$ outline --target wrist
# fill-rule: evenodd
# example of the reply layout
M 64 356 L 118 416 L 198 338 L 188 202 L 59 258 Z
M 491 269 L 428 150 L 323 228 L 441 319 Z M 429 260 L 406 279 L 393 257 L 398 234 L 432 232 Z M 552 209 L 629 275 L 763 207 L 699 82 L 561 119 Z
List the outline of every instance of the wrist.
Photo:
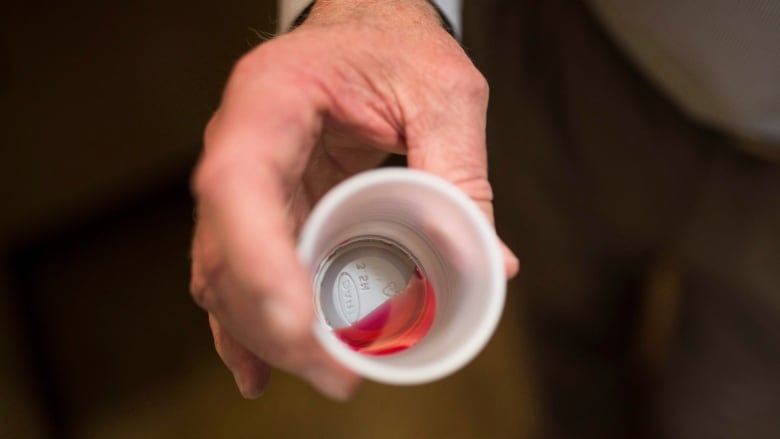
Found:
M 305 22 L 307 26 L 326 26 L 358 23 L 382 28 L 390 26 L 396 31 L 413 27 L 420 28 L 443 28 L 452 35 L 452 28 L 436 6 L 428 0 L 318 0 L 309 5 L 293 24 L 292 29 Z

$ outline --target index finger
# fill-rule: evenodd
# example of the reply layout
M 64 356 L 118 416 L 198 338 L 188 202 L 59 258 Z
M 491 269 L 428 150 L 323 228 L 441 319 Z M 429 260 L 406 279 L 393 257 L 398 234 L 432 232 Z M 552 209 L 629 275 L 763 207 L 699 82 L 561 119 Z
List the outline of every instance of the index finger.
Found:
M 204 155 L 194 178 L 194 188 L 199 204 L 199 221 L 207 225 L 218 247 L 219 258 L 209 266 L 202 267 L 208 287 L 201 304 L 216 316 L 241 344 L 273 364 L 306 376 L 321 390 L 334 395 L 320 377 L 338 375 L 344 382 L 352 378 L 351 374 L 339 368 L 315 342 L 311 329 L 313 310 L 308 274 L 298 260 L 292 228 L 286 211 L 287 197 L 295 181 L 299 179 L 322 125 L 322 105 L 317 94 L 306 88 L 286 86 L 272 71 L 251 78 L 237 70 L 227 88 L 221 108 L 209 127 Z

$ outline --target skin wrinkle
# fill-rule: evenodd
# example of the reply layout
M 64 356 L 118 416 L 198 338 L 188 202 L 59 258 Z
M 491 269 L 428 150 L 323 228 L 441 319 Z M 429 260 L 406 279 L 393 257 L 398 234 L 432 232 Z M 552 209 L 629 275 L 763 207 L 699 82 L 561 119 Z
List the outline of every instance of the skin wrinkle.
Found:
M 398 133 L 401 129 L 396 117 L 390 117 L 391 110 L 381 109 L 389 107 L 378 102 L 383 100 L 375 97 L 387 96 L 376 83 L 363 74 L 356 68 L 349 68 L 354 72 L 358 72 L 359 80 L 354 80 L 355 74 L 347 74 L 342 66 L 350 64 L 349 58 L 355 58 L 351 56 L 342 62 L 338 62 L 339 68 L 332 70 L 341 80 L 331 81 L 344 87 L 333 90 L 333 86 L 322 82 L 320 75 L 305 76 L 305 80 L 316 85 L 319 91 L 330 104 L 322 104 L 323 111 L 318 115 L 327 122 L 334 121 L 342 124 L 348 120 L 352 121 L 349 126 L 350 130 L 359 129 L 372 142 L 386 147 L 390 144 L 401 144 L 402 140 Z M 357 91 L 360 96 L 374 96 L 374 99 L 367 99 L 357 104 L 352 104 L 350 100 L 345 100 L 344 96 L 353 96 Z M 378 115 L 373 121 L 367 120 L 364 114 L 374 114 Z M 321 73 L 326 67 L 312 66 L 313 70 Z M 361 108 L 374 108 L 373 112 L 362 111 Z M 366 88 L 358 86 L 349 87 L 354 84 L 364 84 Z M 399 152 L 398 148 L 392 147 L 391 152 Z M 342 50 L 349 50 L 349 46 L 345 45 Z M 316 52 L 308 55 L 318 57 Z M 381 126 L 389 123 L 392 127 Z M 305 28 L 297 32 L 305 32 Z M 361 90 L 370 90 L 365 93 Z M 392 136 L 394 140 L 388 140 Z
M 403 27 L 405 35 L 419 35 L 427 41 L 425 35 L 433 29 L 437 32 L 445 33 L 438 24 L 438 16 L 435 11 L 426 1 L 415 5 L 418 11 L 424 9 L 427 13 L 415 15 L 413 19 L 418 22 L 407 31 L 407 27 Z M 397 105 L 393 107 L 397 111 L 385 111 L 379 110 L 376 114 L 385 115 L 384 120 L 392 124 L 397 134 L 397 144 L 404 145 L 407 135 L 403 127 L 406 122 L 404 116 L 403 105 Z M 404 9 L 409 7 L 408 2 L 392 2 L 384 0 L 381 2 L 374 2 L 371 6 L 372 10 L 372 14 L 380 15 L 385 14 L 381 22 L 393 21 L 387 15 L 386 9 L 393 9 L 392 16 L 397 16 L 399 8 Z M 367 76 L 365 72 L 365 66 L 362 68 L 352 69 L 362 76 L 363 82 L 379 96 L 387 97 L 389 95 L 376 85 L 376 81 Z M 344 50 L 352 50 L 355 38 L 342 36 L 342 40 L 347 41 Z M 392 96 L 391 102 L 400 102 L 396 91 L 392 85 L 389 89 Z M 331 99 L 336 103 L 340 103 L 340 101 L 328 86 L 323 86 L 326 92 L 330 92 Z M 385 74 L 394 69 L 389 69 L 384 66 L 384 68 L 375 69 L 375 73 Z M 421 24 L 423 15 L 427 16 L 428 21 L 436 24 L 433 26 Z M 359 21 L 357 24 L 359 33 L 359 26 L 372 26 L 372 24 Z M 348 63 L 355 63 L 356 56 L 346 57 Z M 395 83 L 392 77 L 385 77 L 385 81 L 389 84 Z M 363 53 L 362 56 L 367 56 L 370 58 L 377 58 L 371 53 Z M 329 22 L 334 22 L 338 23 L 338 20 L 333 20 L 329 16 Z M 356 12 L 351 8 L 345 8 L 352 12 Z M 317 20 L 313 19 L 314 25 L 318 24 Z M 412 98 L 407 102 L 415 102 Z M 342 95 L 350 96 L 349 92 Z M 451 40 L 448 34 L 446 40 Z M 381 66 L 381 62 L 376 63 Z M 368 47 L 374 47 L 369 44 Z M 456 44 L 453 40 L 452 44 Z
M 295 229 L 294 232 L 296 236 L 298 236 L 305 221 L 311 211 L 311 208 L 314 204 L 313 190 L 310 186 L 308 179 L 303 179 L 298 190 L 294 196 L 292 201 L 294 205 L 292 209 L 290 210 L 293 216 L 293 220 Z
M 350 146 L 349 141 L 342 141 L 343 135 L 330 128 L 329 132 L 323 135 L 312 155 L 304 173 L 303 181 L 296 193 L 297 198 L 293 200 L 296 209 L 300 211 L 295 213 L 294 222 L 296 236 L 303 222 L 310 211 L 312 206 L 327 192 L 327 188 L 339 183 L 349 176 L 353 174 L 370 168 L 384 160 L 386 154 L 361 143 L 356 142 Z M 360 163 L 347 164 L 348 161 L 355 161 L 353 155 L 333 153 L 338 150 L 345 151 L 353 150 L 360 155 L 371 156 L 372 154 L 375 158 L 367 161 L 363 159 Z M 331 175 L 330 183 L 323 185 L 321 175 Z M 318 181 L 320 189 L 315 191 L 313 181 Z
M 191 295 L 198 306 L 205 309 L 213 309 L 217 308 L 217 303 L 211 299 L 215 296 L 210 292 L 212 291 L 209 287 L 209 281 L 206 279 L 213 279 L 214 275 L 210 276 L 201 273 L 196 281 L 194 275 L 190 287 Z
M 401 134 L 403 130 L 400 126 L 400 121 L 392 117 L 393 112 L 389 110 L 393 105 L 378 103 L 386 94 L 372 81 L 357 68 L 349 68 L 356 73 L 360 81 L 353 81 L 351 76 L 342 69 L 337 69 L 335 73 L 340 80 L 336 82 L 343 85 L 344 89 L 334 89 L 320 80 L 318 82 L 323 91 L 329 98 L 332 105 L 329 114 L 330 120 L 348 129 L 354 135 L 362 135 L 375 146 L 379 146 L 391 152 L 396 152 L 395 145 L 401 144 Z M 373 96 L 373 99 L 365 99 L 364 105 L 349 105 L 350 100 L 346 100 L 341 96 L 351 96 L 354 90 L 359 90 L 362 96 Z M 373 114 L 378 115 L 374 123 L 359 123 L 366 120 L 364 115 L 373 113 L 364 111 L 361 107 L 367 107 L 374 110 Z M 358 86 L 348 87 L 357 83 L 364 84 L 372 93 L 363 92 L 364 88 Z M 397 101 L 391 101 L 396 102 L 394 106 L 398 108 Z
M 233 86 L 239 89 L 231 95 L 239 97 L 233 99 L 245 99 L 248 103 L 239 107 L 254 108 L 254 96 L 263 96 L 267 99 L 274 93 L 281 93 L 283 97 L 274 100 L 285 104 L 274 109 L 274 117 L 269 119 L 278 121 L 281 114 L 286 116 L 283 129 L 291 132 L 304 133 L 304 138 L 300 145 L 310 145 L 301 152 L 308 155 L 319 136 L 322 128 L 322 115 L 327 107 L 326 98 L 319 89 L 311 84 L 316 75 L 312 76 L 311 71 L 294 63 L 295 68 L 280 69 L 286 64 L 286 51 L 277 49 L 269 50 L 264 46 L 260 46 L 244 59 L 252 59 L 253 61 L 239 61 L 233 75 L 239 79 L 229 81 L 225 96 L 231 93 Z M 299 169 L 288 169 L 278 155 L 273 155 L 277 148 L 260 148 L 252 144 L 248 152 L 256 151 L 262 155 L 257 156 L 259 166 L 267 166 L 269 161 L 275 166 L 274 171 L 283 176 L 283 185 L 288 193 L 303 172 L 303 166 Z M 300 112 L 299 108 L 317 108 L 314 112 Z M 222 107 L 229 106 L 230 102 L 223 102 Z M 232 142 L 223 141 L 226 146 Z M 264 82 L 255 78 L 265 78 Z M 228 126 L 224 131 L 231 131 Z M 253 123 L 246 126 L 254 127 Z
M 368 107 L 372 109 L 383 120 L 390 125 L 394 132 L 395 136 L 395 145 L 401 145 L 401 150 L 405 151 L 404 142 L 406 136 L 403 118 L 399 117 L 402 112 L 394 88 L 390 86 L 383 89 L 377 85 L 378 81 L 372 79 L 363 71 L 357 68 L 356 72 L 375 95 L 385 98 L 380 100 L 374 99 L 367 99 Z M 381 67 L 380 71 L 386 84 L 394 83 L 389 74 L 391 69 Z M 375 60 L 375 62 L 381 65 L 381 61 Z
M 192 280 L 190 286 L 191 293 L 195 301 L 201 308 L 208 309 L 215 309 L 220 306 L 215 296 L 212 292 L 211 284 L 215 284 L 224 271 L 224 266 L 217 257 L 213 256 L 214 251 L 210 252 L 203 249 L 199 250 L 200 258 L 193 258 Z M 199 239 L 194 242 L 199 242 L 201 247 L 204 247 L 203 239 Z
M 487 186 L 487 172 L 471 160 L 482 160 L 482 156 L 478 159 L 470 158 L 472 154 L 467 147 L 464 151 L 464 146 L 474 143 L 463 139 L 455 139 L 449 143 L 448 147 L 452 148 L 448 151 L 449 165 L 446 171 L 447 179 L 463 189 L 471 187 L 473 181 L 485 180 Z M 410 163 L 419 168 L 432 168 L 441 157 L 435 156 L 431 157 L 432 152 L 423 145 L 418 143 L 419 136 L 410 136 L 409 146 Z M 473 194 L 467 190 L 466 191 L 469 195 L 473 197 L 481 194 Z M 415 126 L 415 131 L 423 129 Z M 480 195 L 485 200 L 485 194 Z M 436 128 L 430 128 L 435 131 Z

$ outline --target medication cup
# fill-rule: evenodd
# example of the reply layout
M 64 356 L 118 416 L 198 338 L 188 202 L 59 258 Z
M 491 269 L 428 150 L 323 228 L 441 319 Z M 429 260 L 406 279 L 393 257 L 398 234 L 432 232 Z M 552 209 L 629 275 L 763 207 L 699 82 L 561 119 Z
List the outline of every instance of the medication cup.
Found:
M 315 207 L 301 233 L 298 249 L 302 262 L 311 272 L 317 318 L 314 331 L 322 346 L 340 363 L 364 377 L 383 383 L 402 385 L 421 384 L 442 378 L 465 366 L 486 344 L 496 328 L 504 306 L 506 283 L 502 253 L 494 229 L 475 203 L 455 186 L 431 174 L 404 168 L 383 168 L 362 173 L 343 182 L 327 193 Z

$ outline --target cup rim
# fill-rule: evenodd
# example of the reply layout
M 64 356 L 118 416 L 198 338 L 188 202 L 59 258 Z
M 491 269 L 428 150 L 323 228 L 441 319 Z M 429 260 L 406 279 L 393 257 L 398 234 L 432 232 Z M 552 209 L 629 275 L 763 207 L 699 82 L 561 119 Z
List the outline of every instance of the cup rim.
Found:
M 477 356 L 487 343 L 496 329 L 504 308 L 506 285 L 503 257 L 498 238 L 493 227 L 474 201 L 454 185 L 439 177 L 423 171 L 406 168 L 382 168 L 361 173 L 337 185 L 322 198 L 312 211 L 301 232 L 298 247 L 299 255 L 304 265 L 310 270 L 314 269 L 316 235 L 336 209 L 351 196 L 374 186 L 399 183 L 420 185 L 437 193 L 460 210 L 478 237 L 483 252 L 487 257 L 490 270 L 488 274 L 489 284 L 486 294 L 488 303 L 481 319 L 475 323 L 468 337 L 463 340 L 460 346 L 433 362 L 411 368 L 390 364 L 381 360 L 386 357 L 361 354 L 351 349 L 341 341 L 317 318 L 314 323 L 314 334 L 322 346 L 336 361 L 364 377 L 382 383 L 407 385 L 428 383 L 447 376 L 462 368 Z

